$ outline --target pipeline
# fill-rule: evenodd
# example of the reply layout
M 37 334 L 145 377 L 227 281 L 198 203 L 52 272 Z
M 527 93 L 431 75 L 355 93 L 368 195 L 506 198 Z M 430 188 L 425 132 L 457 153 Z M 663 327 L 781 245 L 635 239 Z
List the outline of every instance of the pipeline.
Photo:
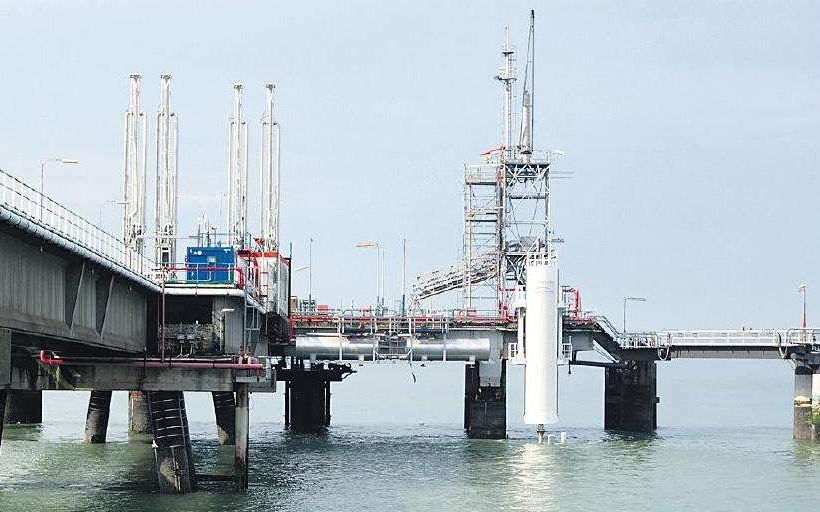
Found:
M 296 338 L 296 344 L 285 348 L 285 354 L 300 358 L 323 360 L 373 360 L 383 357 L 405 358 L 415 361 L 484 361 L 491 359 L 492 345 L 489 338 L 451 338 L 431 342 L 414 339 L 405 339 L 403 345 L 393 340 L 398 346 L 382 347 L 377 339 L 348 338 L 335 336 L 301 336 Z
M 264 364 L 254 363 L 251 357 L 239 357 L 238 363 L 231 359 L 192 359 L 183 361 L 173 360 L 146 359 L 134 358 L 110 357 L 99 358 L 83 357 L 66 358 L 47 355 L 45 350 L 41 350 L 39 354 L 39 362 L 48 366 L 60 366 L 64 365 L 75 366 L 89 366 L 106 365 L 145 368 L 194 369 L 218 369 L 251 370 L 259 372 L 265 369 Z

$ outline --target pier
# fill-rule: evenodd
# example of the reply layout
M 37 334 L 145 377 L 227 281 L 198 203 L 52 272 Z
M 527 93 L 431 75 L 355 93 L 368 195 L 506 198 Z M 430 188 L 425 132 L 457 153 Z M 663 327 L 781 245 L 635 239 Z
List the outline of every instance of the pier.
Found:
M 333 388 L 370 363 L 393 361 L 423 364 L 435 362 L 463 367 L 464 388 L 440 391 L 464 396 L 464 431 L 470 439 L 504 439 L 507 434 L 507 392 L 507 373 L 513 365 L 525 366 L 525 420 L 539 440 L 558 421 L 557 374 L 574 366 L 596 367 L 604 374 L 604 430 L 647 433 L 657 429 L 657 366 L 693 358 L 778 359 L 790 362 L 794 372 L 794 439 L 820 441 L 820 330 L 804 326 L 756 330 L 661 330 L 643 333 L 618 330 L 607 317 L 582 308 L 580 290 L 559 280 L 558 240 L 552 228 L 550 198 L 562 151 L 536 149 L 533 119 L 535 14 L 531 14 L 523 83 L 520 130 L 515 134 L 513 84 L 517 79 L 513 46 L 506 40 L 501 53 L 502 141 L 464 169 L 464 260 L 417 277 L 400 310 L 390 310 L 381 296 L 368 308 L 318 307 L 314 300 L 300 301 L 291 293 L 292 256 L 286 255 L 280 235 L 281 128 L 274 114 L 275 84 L 264 84 L 265 108 L 261 121 L 260 187 L 253 191 L 248 183 L 249 121 L 245 118 L 244 83 L 232 84 L 233 112 L 228 128 L 227 224 L 218 228 L 204 221 L 185 252 L 179 250 L 177 118 L 171 104 L 172 75 L 160 76 L 161 105 L 156 119 L 157 178 L 153 230 L 146 223 L 147 120 L 140 104 L 142 76 L 130 75 L 124 129 L 122 234 L 112 235 L 11 173 L 0 169 L 0 405 L 4 423 L 36 424 L 49 420 L 42 406 L 42 391 L 90 391 L 85 430 L 76 434 L 87 443 L 106 443 L 112 391 L 128 391 L 128 433 L 151 435 L 157 487 L 162 493 L 187 493 L 206 481 L 231 480 L 237 490 L 245 490 L 254 465 L 272 463 L 249 458 L 249 394 L 284 393 L 284 426 L 294 432 L 322 435 L 333 422 Z M 235 447 L 232 474 L 196 475 L 184 392 L 211 392 L 214 408 L 214 436 L 220 445 Z M 429 308 L 427 300 L 446 292 L 461 293 L 459 303 L 444 311 Z M 260 232 L 250 233 L 248 197 L 260 198 Z

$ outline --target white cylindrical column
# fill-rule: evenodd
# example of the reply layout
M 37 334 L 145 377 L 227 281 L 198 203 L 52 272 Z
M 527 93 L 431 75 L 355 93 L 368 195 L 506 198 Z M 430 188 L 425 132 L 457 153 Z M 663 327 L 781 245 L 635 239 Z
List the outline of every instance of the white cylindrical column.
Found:
M 558 319 L 557 308 L 559 287 L 557 265 L 545 257 L 535 257 L 527 261 L 525 334 L 525 399 L 524 422 L 531 425 L 542 425 L 553 424 L 558 421 L 557 404 L 557 365 Z
M 812 378 L 812 410 L 810 422 L 811 424 L 811 435 L 812 440 L 816 441 L 820 440 L 820 369 L 815 369 Z

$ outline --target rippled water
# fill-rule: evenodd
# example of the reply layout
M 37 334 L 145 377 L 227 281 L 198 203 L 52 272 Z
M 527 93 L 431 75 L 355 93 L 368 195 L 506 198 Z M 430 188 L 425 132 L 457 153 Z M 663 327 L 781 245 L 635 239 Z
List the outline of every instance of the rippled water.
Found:
M 537 445 L 528 430 L 513 431 L 507 441 L 466 440 L 458 425 L 363 428 L 336 425 L 326 437 L 289 435 L 277 423 L 257 425 L 252 437 L 250 489 L 246 495 L 230 491 L 230 483 L 204 484 L 202 491 L 184 496 L 163 496 L 155 493 L 150 444 L 118 437 L 106 445 L 89 446 L 78 443 L 76 435 L 51 435 L 40 427 L 9 427 L 3 445 L 0 503 L 3 510 L 267 510 L 384 510 L 387 503 L 391 510 L 602 510 L 796 510 L 820 501 L 820 447 L 791 441 L 789 429 L 660 429 L 656 435 L 647 437 L 621 436 L 594 429 L 575 429 L 564 446 Z M 194 446 L 200 471 L 230 471 L 232 452 L 215 446 L 211 425 L 194 423 Z
M 565 389 L 565 418 L 588 426 L 562 425 L 570 436 L 563 446 L 536 445 L 530 429 L 516 424 L 520 413 L 520 375 L 511 374 L 508 441 L 466 440 L 458 421 L 463 393 L 460 370 L 418 374 L 419 385 L 393 367 L 370 369 L 334 389 L 334 425 L 326 436 L 298 436 L 282 431 L 280 396 L 253 395 L 252 403 L 250 490 L 246 493 L 235 493 L 230 483 L 203 484 L 201 491 L 183 496 L 157 495 L 149 439 L 129 440 L 125 432 L 125 393 L 115 393 L 107 445 L 83 445 L 81 441 L 87 393 L 47 392 L 44 402 L 45 424 L 41 427 L 7 426 L 0 454 L 0 510 L 119 510 L 156 512 L 197 510 L 372 511 L 515 511 L 742 510 L 767 511 L 812 510 L 820 501 L 820 445 L 791 440 L 791 373 L 780 365 L 769 363 L 726 365 L 666 366 L 659 382 L 661 398 L 660 430 L 648 437 L 616 435 L 587 425 L 600 425 L 600 373 L 574 373 Z M 198 471 L 209 473 L 231 472 L 232 450 L 217 447 L 209 395 L 187 394 Z

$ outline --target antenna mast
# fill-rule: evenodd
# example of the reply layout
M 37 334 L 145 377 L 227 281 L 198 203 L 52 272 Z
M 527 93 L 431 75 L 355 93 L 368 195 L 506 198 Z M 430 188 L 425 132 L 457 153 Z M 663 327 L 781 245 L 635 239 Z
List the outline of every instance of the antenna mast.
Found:
M 170 105 L 171 75 L 166 74 L 161 76 L 161 95 L 160 106 L 157 117 L 157 164 L 156 187 L 155 227 L 156 239 L 156 262 L 160 265 L 166 267 L 176 262 L 176 239 L 178 219 L 178 184 L 177 180 L 178 160 L 178 153 L 177 149 L 178 135 L 177 116 L 171 109 Z
M 530 162 L 533 150 L 533 137 L 534 71 L 534 10 L 531 10 L 527 51 L 527 57 L 523 82 L 522 105 L 522 118 L 521 122 L 519 148 L 522 158 L 526 164 Z
M 240 249 L 245 247 L 245 239 L 247 231 L 247 200 L 248 178 L 248 150 L 247 143 L 248 137 L 247 126 L 243 113 L 243 83 L 234 83 L 234 109 L 229 128 L 229 177 L 227 230 L 230 244 L 234 247 Z
M 503 110 L 504 122 L 502 134 L 502 145 L 504 154 L 507 159 L 513 159 L 512 135 L 513 115 L 512 109 L 513 85 L 516 79 L 515 75 L 514 60 L 514 51 L 509 41 L 509 29 L 505 26 L 505 41 L 502 47 L 502 56 L 504 60 L 504 64 L 496 78 L 503 84 Z
M 130 89 L 129 106 L 125 115 L 124 134 L 124 143 L 123 240 L 126 245 L 140 254 L 144 253 L 145 212 L 146 190 L 145 191 L 147 148 L 145 143 L 147 136 L 147 127 L 144 115 L 140 107 L 140 74 L 131 74 L 130 79 Z
M 279 233 L 280 170 L 281 160 L 281 142 L 280 127 L 274 116 L 274 91 L 276 86 L 270 82 L 266 86 L 266 97 L 265 110 L 262 120 L 262 147 L 261 170 L 262 206 L 261 233 L 263 241 L 263 251 L 268 252 L 278 251 Z

